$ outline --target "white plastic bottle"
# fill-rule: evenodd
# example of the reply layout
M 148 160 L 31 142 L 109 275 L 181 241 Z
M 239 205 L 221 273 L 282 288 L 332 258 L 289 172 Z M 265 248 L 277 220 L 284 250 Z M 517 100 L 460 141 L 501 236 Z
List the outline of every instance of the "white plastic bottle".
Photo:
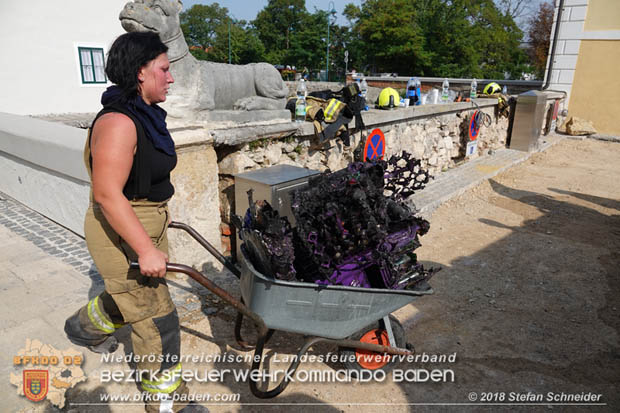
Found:
M 365 79 L 366 78 L 362 78 L 360 85 L 360 89 L 361 95 L 362 97 L 366 98 L 368 89 L 368 85 Z
M 471 83 L 470 90 L 470 98 L 472 99 L 477 97 L 477 80 L 474 78 Z
M 368 90 L 368 86 L 367 82 L 365 78 L 362 78 L 362 80 L 360 84 L 360 93 L 363 98 L 366 99 Z M 370 108 L 366 104 L 363 110 L 367 111 Z
M 508 91 L 506 85 L 504 85 L 502 90 L 502 94 L 504 95 L 508 95 Z
M 416 90 L 417 98 L 417 103 L 416 101 L 415 105 L 421 105 L 422 103 L 421 86 L 421 82 L 419 78 L 415 77 Z
M 414 105 L 416 100 L 417 95 L 416 92 L 416 79 L 415 77 L 411 77 L 408 81 L 406 87 L 406 98 L 409 99 L 409 103 L 410 105 Z
M 447 78 L 445 78 L 442 85 L 442 103 L 448 103 L 449 101 L 449 82 Z
M 304 122 L 306 115 L 306 99 L 307 89 L 305 84 L 305 80 L 302 78 L 299 83 L 297 89 L 296 93 L 297 95 L 297 99 L 295 107 L 295 122 Z
M 416 78 L 414 77 L 410 77 L 407 83 L 407 97 L 410 97 L 409 92 L 411 91 L 415 91 L 416 82 Z

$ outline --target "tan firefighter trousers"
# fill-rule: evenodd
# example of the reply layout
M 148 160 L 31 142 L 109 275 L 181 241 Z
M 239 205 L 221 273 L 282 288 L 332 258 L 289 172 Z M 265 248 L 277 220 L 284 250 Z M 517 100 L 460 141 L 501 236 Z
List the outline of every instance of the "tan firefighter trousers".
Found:
M 102 343 L 117 329 L 126 324 L 130 324 L 132 329 L 131 338 L 137 370 L 142 376 L 140 385 L 146 398 L 146 411 L 178 411 L 185 403 L 171 403 L 176 394 L 177 398 L 188 391 L 186 384 L 181 378 L 180 347 L 180 330 L 177 312 L 171 299 L 165 279 L 143 276 L 138 270 L 129 270 L 129 261 L 137 261 L 137 255 L 129 246 L 110 226 L 98 205 L 92 202 L 85 217 L 85 232 L 88 248 L 105 284 L 105 291 L 91 301 L 66 321 L 65 330 L 73 343 L 91 346 Z M 169 215 L 166 202 L 158 203 L 147 201 L 130 201 L 133 209 L 157 248 L 168 254 L 167 228 Z M 180 374 L 168 374 L 176 371 Z M 168 399 L 160 403 L 161 398 Z

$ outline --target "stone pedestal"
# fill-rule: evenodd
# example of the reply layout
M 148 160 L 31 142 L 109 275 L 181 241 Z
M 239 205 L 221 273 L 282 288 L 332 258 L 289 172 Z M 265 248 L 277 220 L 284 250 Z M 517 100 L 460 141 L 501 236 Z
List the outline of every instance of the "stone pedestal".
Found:
M 212 139 L 205 129 L 197 129 L 172 133 L 176 144 L 178 157 L 178 163 L 171 176 L 175 189 L 175 194 L 169 205 L 172 220 L 186 223 L 194 228 L 218 250 L 222 250 L 220 235 L 220 209 L 218 185 L 218 172 L 216 154 L 212 144 Z M 201 270 L 205 267 L 213 267 L 220 269 L 221 265 L 214 257 L 184 231 L 171 228 L 168 233 L 170 244 L 170 262 L 189 265 Z

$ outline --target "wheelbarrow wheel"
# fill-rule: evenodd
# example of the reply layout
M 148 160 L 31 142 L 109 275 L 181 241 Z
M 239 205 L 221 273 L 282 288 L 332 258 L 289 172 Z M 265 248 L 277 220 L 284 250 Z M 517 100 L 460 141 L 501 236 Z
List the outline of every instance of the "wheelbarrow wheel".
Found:
M 388 372 L 396 363 L 396 357 L 365 350 L 343 347 L 339 347 L 340 358 L 345 368 L 354 372 L 382 370 Z M 358 340 L 362 342 L 384 345 L 389 345 L 389 339 L 382 319 L 374 324 L 351 336 L 350 340 Z M 397 348 L 406 348 L 405 332 L 400 322 L 391 315 L 389 317 Z

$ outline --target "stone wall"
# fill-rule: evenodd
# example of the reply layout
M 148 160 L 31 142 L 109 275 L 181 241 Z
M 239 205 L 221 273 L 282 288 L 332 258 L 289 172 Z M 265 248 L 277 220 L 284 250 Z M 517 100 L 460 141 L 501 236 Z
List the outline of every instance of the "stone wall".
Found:
M 465 161 L 465 150 L 469 120 L 475 106 L 468 103 L 458 103 L 445 105 L 428 105 L 424 107 L 400 108 L 389 112 L 373 110 L 364 113 L 365 122 L 367 126 L 366 135 L 376 127 L 380 128 L 386 137 L 386 157 L 406 151 L 422 161 L 423 167 L 427 168 L 432 175 L 436 175 Z M 361 140 L 359 131 L 354 134 L 348 147 L 338 138 L 321 147 L 314 136 L 312 124 L 306 121 L 296 135 L 283 138 L 266 138 L 232 147 L 216 147 L 220 180 L 220 207 L 223 224 L 222 234 L 226 248 L 230 248 L 226 234 L 231 232 L 228 226 L 231 211 L 234 211 L 234 179 L 232 175 L 274 165 L 287 164 L 321 171 L 342 169 L 354 160 L 354 149 L 359 145 Z M 473 156 L 483 156 L 496 149 L 505 147 L 508 119 L 495 116 L 496 101 L 481 98 L 480 103 L 483 111 L 490 117 L 490 125 L 482 127 L 479 135 L 477 151 Z
M 86 131 L 64 125 L 12 114 L 0 113 L 0 191 L 54 221 L 79 234 L 83 234 L 84 213 L 89 203 L 90 184 L 88 175 L 84 166 L 83 151 Z
M 4 193 L 59 224 L 83 237 L 84 216 L 89 204 L 90 182 L 83 160 L 83 149 L 87 134 L 86 130 L 61 124 L 69 120 L 64 115 L 58 123 L 0 112 L 0 192 Z M 205 128 L 187 128 L 171 131 L 177 147 L 178 162 L 171 178 L 176 191 L 170 203 L 171 219 L 191 225 L 213 245 L 220 249 L 220 208 L 218 194 L 218 176 L 216 156 L 211 135 Z M 177 230 L 170 230 L 170 260 L 199 268 L 210 267 L 221 268 L 220 264 L 197 243 L 186 234 Z
M 218 249 L 222 251 L 220 236 L 220 207 L 218 193 L 218 179 L 217 162 L 212 140 L 205 130 L 198 129 L 173 133 L 176 145 L 178 160 L 176 168 L 172 171 L 171 180 L 175 188 L 175 194 L 169 204 L 171 219 L 188 224 L 201 234 L 206 240 Z M 181 263 L 200 269 L 214 268 L 218 269 L 222 266 L 216 259 L 185 232 L 177 229 L 168 230 L 171 262 Z
M 208 123 L 192 126 L 175 126 L 170 128 L 178 153 L 178 164 L 171 177 L 177 192 L 170 203 L 171 219 L 190 224 L 217 248 L 224 252 L 231 249 L 230 213 L 234 210 L 234 174 L 274 165 L 289 164 L 321 171 L 342 169 L 354 160 L 354 149 L 361 143 L 360 132 L 353 128 L 355 121 L 350 124 L 353 133 L 351 145 L 346 147 L 338 138 L 321 147 L 315 139 L 313 123 L 280 121 L 255 125 L 237 124 L 217 128 Z M 0 173 L 0 190 L 77 233 L 82 235 L 82 221 L 88 202 L 89 184 L 82 158 L 86 130 L 15 115 L 0 114 Z M 481 128 L 476 156 L 486 156 L 489 152 L 506 146 L 507 119 L 496 117 L 497 99 L 476 99 L 475 103 L 457 103 L 418 106 L 384 111 L 372 109 L 363 113 L 367 134 L 379 127 L 385 135 L 387 157 L 405 150 L 416 156 L 434 176 L 468 160 L 464 157 L 468 120 L 476 105 L 490 116 L 490 124 Z M 221 268 L 220 264 L 186 234 L 177 230 L 170 230 L 171 260 L 201 269 L 208 267 Z M 563 97 L 559 94 L 548 99 Z
M 321 147 L 313 136 L 295 136 L 282 139 L 264 139 L 245 144 L 228 154 L 226 150 L 218 151 L 221 157 L 218 162 L 220 176 L 231 176 L 235 174 L 274 165 L 287 164 L 322 171 L 343 169 L 353 160 L 353 150 L 360 142 L 360 133 L 356 132 L 348 148 L 338 138 Z M 412 153 L 416 158 L 421 159 L 424 166 L 429 168 L 432 175 L 452 167 L 460 160 L 464 160 L 465 137 L 467 132 L 471 111 L 463 111 L 456 113 L 393 124 L 379 128 L 384 132 L 388 156 L 405 151 Z M 505 147 L 508 119 L 495 117 L 493 108 L 486 108 L 482 110 L 491 117 L 491 125 L 483 127 L 478 142 L 478 155 L 485 155 L 490 150 Z

